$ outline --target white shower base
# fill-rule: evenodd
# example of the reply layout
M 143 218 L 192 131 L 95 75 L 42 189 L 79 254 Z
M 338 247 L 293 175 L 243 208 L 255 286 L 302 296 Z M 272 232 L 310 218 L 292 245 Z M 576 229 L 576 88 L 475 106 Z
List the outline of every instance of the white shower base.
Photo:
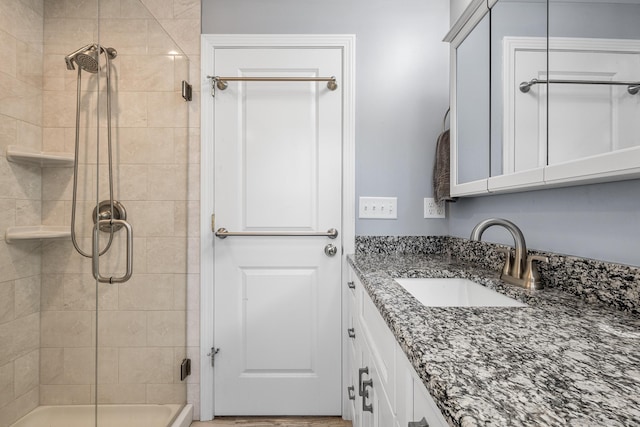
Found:
M 193 405 L 161 405 L 148 404 L 144 405 L 98 405 L 98 427 L 188 427 L 191 423 L 193 412 Z M 61 405 L 59 406 L 39 406 L 9 427 L 85 427 L 94 425 L 95 415 L 94 405 Z

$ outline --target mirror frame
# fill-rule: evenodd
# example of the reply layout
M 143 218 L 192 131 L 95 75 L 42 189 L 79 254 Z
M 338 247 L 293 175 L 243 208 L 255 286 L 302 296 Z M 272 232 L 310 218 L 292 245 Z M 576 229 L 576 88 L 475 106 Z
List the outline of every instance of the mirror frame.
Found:
M 471 32 L 490 11 L 490 9 L 498 0 L 473 0 L 471 2 L 447 34 L 443 41 L 450 43 L 450 156 L 451 160 L 450 169 L 450 177 L 451 195 L 457 197 L 472 195 L 479 195 L 488 193 L 488 179 L 484 179 L 463 183 L 458 183 L 458 167 L 457 160 L 458 156 L 457 137 L 457 126 L 458 122 L 456 105 L 457 93 L 456 89 L 457 63 L 457 59 L 456 50 Z
M 455 197 L 488 195 L 498 193 L 516 192 L 558 187 L 563 187 L 640 178 L 640 147 L 634 147 L 577 159 L 524 171 L 489 177 L 474 182 L 458 183 L 457 146 L 457 131 L 458 121 L 456 109 L 456 50 L 476 26 L 499 0 L 473 0 L 447 34 L 443 41 L 450 43 L 450 96 L 451 114 L 450 118 L 451 156 L 451 195 Z

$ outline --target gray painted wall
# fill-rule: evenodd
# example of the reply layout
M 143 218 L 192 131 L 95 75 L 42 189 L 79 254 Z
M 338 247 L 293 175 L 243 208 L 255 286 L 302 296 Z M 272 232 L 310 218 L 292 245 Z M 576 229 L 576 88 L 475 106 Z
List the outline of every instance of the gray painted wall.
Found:
M 457 133 L 456 138 L 458 150 L 458 168 L 457 179 L 451 178 L 458 183 L 465 183 L 488 178 L 489 174 L 490 138 L 490 63 L 490 15 L 486 14 L 456 50 L 456 93 Z
M 421 213 L 421 198 L 431 194 L 430 181 L 434 142 L 442 124 L 442 115 L 448 104 L 448 46 L 440 41 L 448 28 L 448 1 L 406 0 L 399 9 L 396 2 L 356 0 L 349 2 L 330 0 L 322 2 L 310 0 L 203 0 L 203 33 L 351 33 L 357 35 L 357 112 L 356 175 L 358 195 L 398 196 L 400 216 L 397 221 L 357 221 L 356 230 L 358 235 L 421 235 L 448 234 L 466 238 L 475 224 L 486 217 L 504 217 L 512 220 L 522 228 L 530 248 L 576 255 L 640 266 L 640 180 L 462 199 L 448 207 L 449 220 L 423 220 Z M 509 243 L 510 236 L 503 231 L 490 229 L 483 237 L 489 241 Z M 458 0 L 458 11 L 469 1 Z
M 640 180 L 626 181 L 508 194 L 459 199 L 450 209 L 450 232 L 452 236 L 468 238 L 474 225 L 483 219 L 491 217 L 502 217 L 513 221 L 522 229 L 529 248 L 640 266 Z M 499 243 L 513 244 L 511 237 L 503 230 L 492 227 L 483 235 L 483 240 Z
M 460 16 L 468 6 L 472 0 L 450 0 L 450 25 L 453 26 Z
M 449 27 L 449 0 L 406 0 L 400 3 L 388 0 L 269 0 L 202 0 L 202 33 L 331 33 L 356 34 L 356 196 L 398 196 L 398 220 L 356 220 L 356 234 L 361 235 L 434 235 L 447 234 L 447 220 L 423 219 L 423 198 L 432 196 L 431 179 L 436 138 L 441 131 L 444 113 L 448 107 L 449 65 L 449 45 L 441 41 Z
M 640 180 L 510 194 L 461 199 L 450 207 L 450 235 L 468 237 L 473 226 L 481 220 L 490 217 L 503 217 L 511 220 L 521 227 L 530 248 L 544 250 L 640 266 Z M 550 32 L 553 37 L 572 37 L 640 38 L 640 32 L 637 19 L 640 8 L 636 5 L 559 3 L 553 2 L 550 11 Z M 509 33 L 516 29 L 520 32 L 533 31 L 522 26 L 509 29 L 507 25 L 516 21 L 507 18 L 513 8 L 530 7 L 536 8 L 535 4 L 515 3 L 499 3 L 494 8 L 496 33 Z M 495 242 L 512 244 L 510 235 L 503 230 L 490 230 L 482 238 Z M 531 11 L 522 15 L 531 17 L 535 11 Z M 500 130 L 494 121 L 494 131 Z M 498 138 L 493 134 L 492 145 Z

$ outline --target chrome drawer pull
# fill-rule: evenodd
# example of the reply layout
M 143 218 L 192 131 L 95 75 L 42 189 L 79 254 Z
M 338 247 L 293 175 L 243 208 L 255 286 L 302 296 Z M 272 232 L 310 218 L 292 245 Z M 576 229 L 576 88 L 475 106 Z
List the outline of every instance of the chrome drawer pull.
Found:
M 367 374 L 367 376 L 369 372 L 368 367 L 364 367 L 366 368 L 360 368 L 359 371 L 359 396 L 363 396 L 363 377 L 362 379 L 363 374 Z
M 362 405 L 362 409 L 363 411 L 367 411 L 373 413 L 373 404 L 369 404 L 369 405 L 366 404 L 366 400 L 369 396 L 369 392 L 366 387 L 370 387 L 373 388 L 373 381 L 371 378 L 370 380 L 364 381 L 363 384 L 363 392 Z

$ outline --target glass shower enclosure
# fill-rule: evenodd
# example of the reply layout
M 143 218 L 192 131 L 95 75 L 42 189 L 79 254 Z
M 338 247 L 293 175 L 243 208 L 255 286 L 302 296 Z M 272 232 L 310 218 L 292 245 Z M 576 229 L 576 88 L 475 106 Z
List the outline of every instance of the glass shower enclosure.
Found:
M 0 86 L 3 92 L 0 113 L 0 227 L 7 235 L 0 248 L 0 427 L 55 426 L 171 426 L 185 405 L 188 364 L 186 352 L 187 223 L 188 199 L 188 103 L 183 97 L 183 82 L 189 78 L 189 60 L 140 0 L 8 0 L 0 4 L 0 47 L 6 60 L 0 67 Z M 101 220 L 102 227 L 94 233 L 94 221 Z

